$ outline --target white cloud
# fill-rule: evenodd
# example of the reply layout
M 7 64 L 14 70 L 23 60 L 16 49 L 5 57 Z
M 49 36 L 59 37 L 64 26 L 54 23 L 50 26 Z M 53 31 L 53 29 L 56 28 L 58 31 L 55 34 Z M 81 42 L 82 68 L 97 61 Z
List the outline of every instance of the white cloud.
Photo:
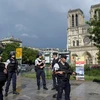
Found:
M 27 33 L 24 33 L 20 36 L 26 37 L 30 37 L 29 36 Z
M 38 39 L 39 37 L 37 35 L 33 34 L 32 35 L 25 33 L 24 33 L 20 36 L 26 37 Z
M 27 28 L 22 24 L 17 24 L 16 23 L 15 28 L 19 31 L 27 30 Z

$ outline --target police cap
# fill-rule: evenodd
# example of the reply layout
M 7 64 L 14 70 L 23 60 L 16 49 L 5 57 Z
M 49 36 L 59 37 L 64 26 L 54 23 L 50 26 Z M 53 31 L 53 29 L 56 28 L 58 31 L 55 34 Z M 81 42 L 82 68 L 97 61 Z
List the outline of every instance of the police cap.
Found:
M 55 52 L 54 51 L 53 55 L 57 55 L 59 53 Z
M 13 55 L 15 56 L 15 51 L 11 51 L 10 54 L 10 56 L 14 56 Z
M 38 53 L 38 56 L 42 56 L 42 53 Z
M 67 55 L 62 54 L 61 57 L 62 58 L 67 59 Z

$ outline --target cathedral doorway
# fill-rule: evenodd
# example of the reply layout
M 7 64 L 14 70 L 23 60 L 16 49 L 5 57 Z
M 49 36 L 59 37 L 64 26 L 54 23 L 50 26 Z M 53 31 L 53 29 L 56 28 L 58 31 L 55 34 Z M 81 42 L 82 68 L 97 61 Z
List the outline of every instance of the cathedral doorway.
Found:
M 92 64 L 92 59 L 93 59 L 91 54 L 90 53 L 86 51 L 87 52 L 84 52 L 82 56 L 84 56 L 85 65 L 86 64 Z

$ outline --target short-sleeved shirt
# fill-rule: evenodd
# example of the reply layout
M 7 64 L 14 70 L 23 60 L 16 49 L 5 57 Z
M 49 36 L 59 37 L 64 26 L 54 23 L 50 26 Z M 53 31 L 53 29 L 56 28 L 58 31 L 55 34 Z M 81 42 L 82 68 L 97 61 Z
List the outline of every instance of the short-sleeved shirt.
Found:
M 35 61 L 35 65 L 36 67 L 39 63 L 40 60 L 40 62 L 43 61 L 39 58 L 38 57 Z
M 56 63 L 53 68 L 53 70 L 57 71 L 59 68 L 59 67 L 58 63 Z
M 55 72 L 56 71 L 60 68 L 58 63 L 55 63 L 54 68 Z
M 10 62 L 9 58 L 6 62 L 6 64 L 7 66 Z

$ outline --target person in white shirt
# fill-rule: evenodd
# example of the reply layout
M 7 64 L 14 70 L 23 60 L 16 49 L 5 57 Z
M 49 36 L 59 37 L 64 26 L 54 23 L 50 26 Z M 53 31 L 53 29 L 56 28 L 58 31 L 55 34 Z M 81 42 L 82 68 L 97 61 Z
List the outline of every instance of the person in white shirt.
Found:
M 38 90 L 40 90 L 40 77 L 42 77 L 43 89 L 48 90 L 48 88 L 46 86 L 46 82 L 44 69 L 45 65 L 45 60 L 41 60 L 42 56 L 42 54 L 40 52 L 36 60 L 35 61 L 35 66 L 36 74 L 37 82 Z
M 70 85 L 69 78 L 70 80 L 70 75 L 75 74 L 75 72 L 73 72 L 69 65 L 66 61 L 67 56 L 65 55 L 61 55 L 61 58 L 59 62 L 54 65 L 55 72 L 57 79 L 57 99 L 55 100 L 61 100 L 62 96 L 63 90 L 65 91 L 65 100 L 70 100 Z

